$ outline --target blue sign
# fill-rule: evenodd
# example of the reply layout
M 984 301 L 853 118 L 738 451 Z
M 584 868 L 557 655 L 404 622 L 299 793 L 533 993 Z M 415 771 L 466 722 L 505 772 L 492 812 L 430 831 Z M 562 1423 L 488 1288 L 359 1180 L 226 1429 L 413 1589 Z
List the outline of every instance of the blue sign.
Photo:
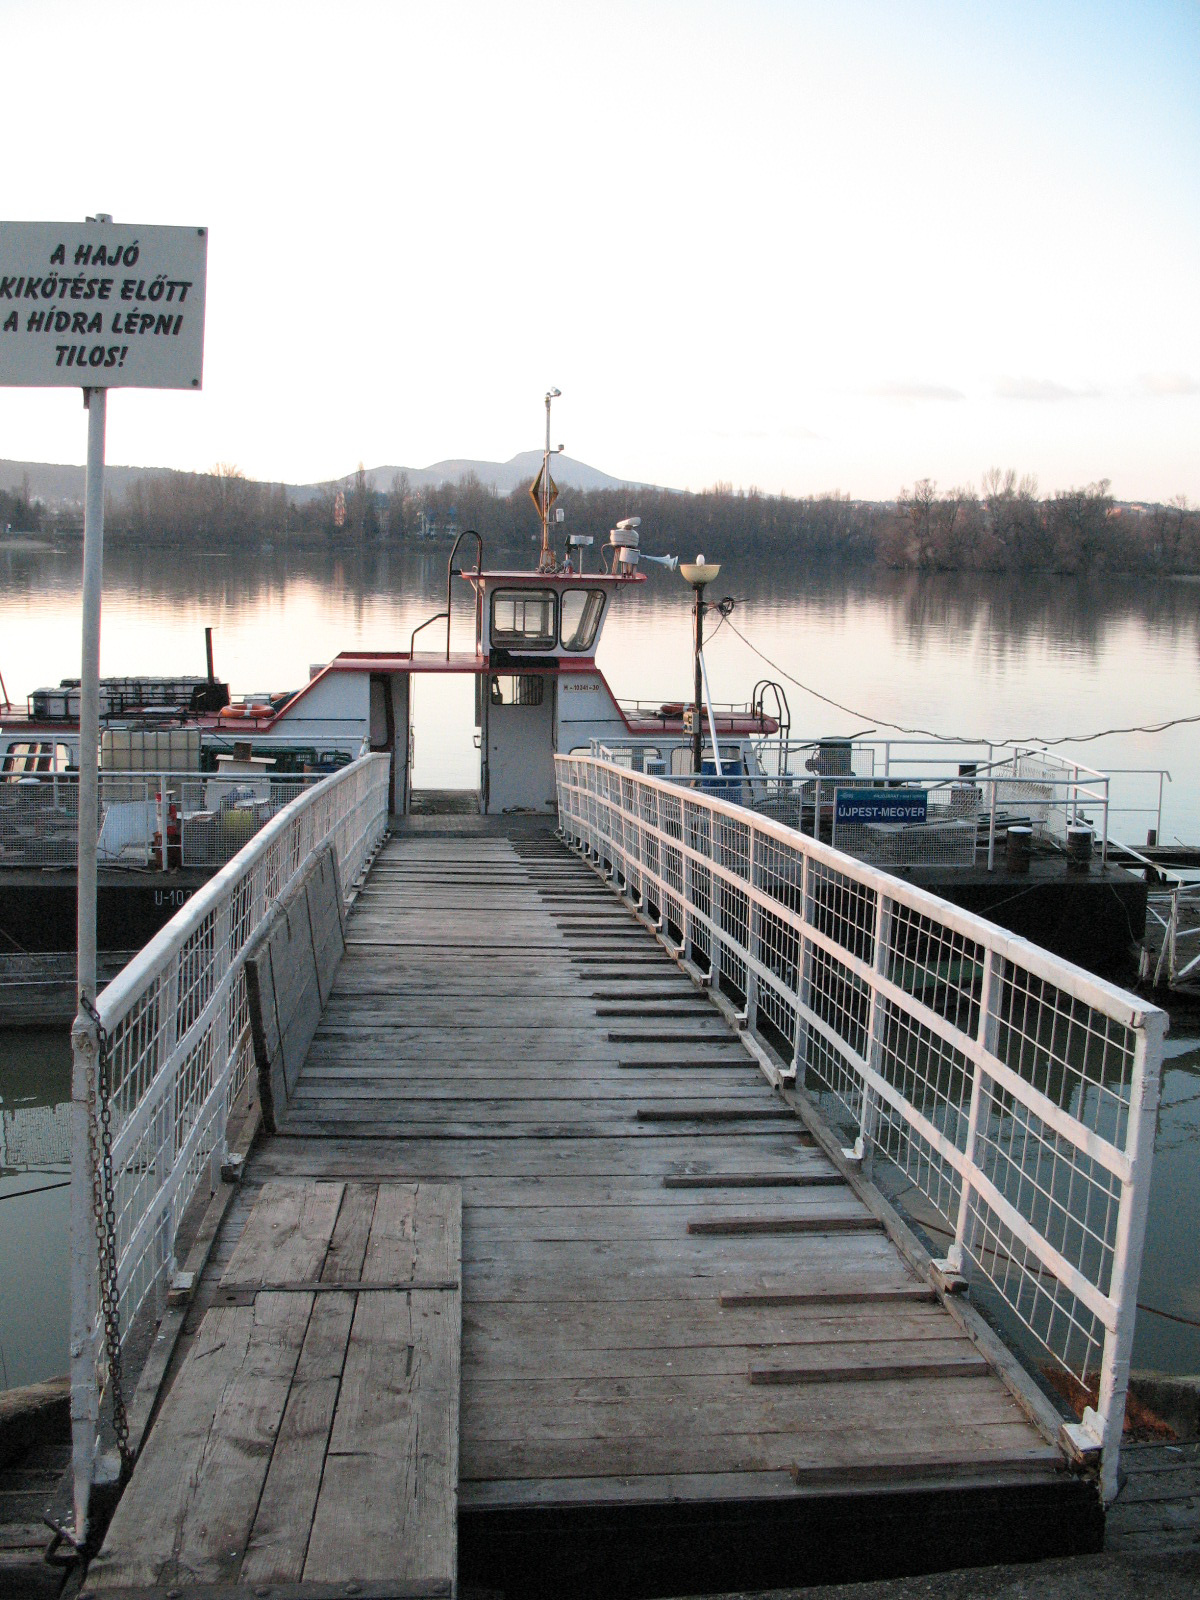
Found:
M 901 824 L 926 822 L 928 810 L 928 791 L 914 788 L 838 788 L 835 793 L 835 821 L 836 825 L 878 823 Z

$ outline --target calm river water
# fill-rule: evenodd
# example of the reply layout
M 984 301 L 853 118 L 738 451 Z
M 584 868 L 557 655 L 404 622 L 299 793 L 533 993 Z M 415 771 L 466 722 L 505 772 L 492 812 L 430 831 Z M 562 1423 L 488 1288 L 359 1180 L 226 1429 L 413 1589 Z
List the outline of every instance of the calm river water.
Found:
M 1152 723 L 1200 711 L 1200 584 L 840 571 L 748 556 L 724 562 L 715 592 L 738 598 L 730 626 L 719 627 L 706 651 L 715 699 L 744 700 L 760 677 L 780 677 L 735 634 L 733 624 L 785 673 L 851 709 L 838 711 L 785 680 L 796 738 L 884 728 L 884 719 L 953 735 L 1031 739 Z M 110 549 L 106 557 L 102 666 L 104 674 L 204 672 L 204 626 L 213 626 L 217 669 L 236 692 L 292 689 L 339 649 L 407 649 L 412 628 L 444 603 L 446 546 L 396 551 L 206 550 L 199 543 L 182 551 Z M 67 1283 L 65 1113 L 55 1111 L 69 1090 L 69 1049 L 62 1035 L 0 1032 L 0 1387 L 65 1371 Z M 1200 1041 L 1176 1032 L 1166 1062 L 1134 1365 L 1200 1373 Z M 0 541 L 0 673 L 13 700 L 79 671 L 79 546 L 38 549 Z M 678 576 L 651 568 L 645 586 L 621 597 L 604 633 L 598 659 L 618 696 L 659 701 L 689 694 L 691 638 L 689 594 Z M 1200 841 L 1200 736 L 1184 726 L 1158 735 L 1120 734 L 1063 750 L 1101 769 L 1165 768 L 1162 838 Z M 478 780 L 471 679 L 425 679 L 415 697 L 416 782 L 420 786 L 471 786 Z M 1114 818 L 1113 833 L 1137 844 L 1155 819 L 1139 809 Z M 1128 805 L 1156 805 L 1159 781 L 1146 775 L 1124 780 Z M 473 622 L 464 584 L 454 631 L 469 646 Z

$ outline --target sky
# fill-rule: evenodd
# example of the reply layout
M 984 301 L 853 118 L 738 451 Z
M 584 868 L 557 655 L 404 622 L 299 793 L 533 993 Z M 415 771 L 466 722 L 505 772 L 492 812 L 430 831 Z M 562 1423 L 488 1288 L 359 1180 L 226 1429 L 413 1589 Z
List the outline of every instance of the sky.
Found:
M 696 490 L 720 481 L 775 492 L 889 498 L 920 477 L 975 487 L 990 466 L 1035 474 L 1043 492 L 1108 477 L 1122 499 L 1200 498 L 1200 3 L 1042 0 L 770 0 L 532 3 L 138 4 L 0 0 L 6 158 L 0 209 L 8 220 L 61 220 L 106 211 L 119 222 L 210 228 L 203 392 L 115 393 L 108 407 L 108 460 L 198 470 L 233 462 L 250 476 L 305 482 L 387 463 L 419 467 L 452 456 L 502 460 L 542 442 L 545 390 L 560 387 L 553 430 L 570 454 L 617 476 Z M 75 391 L 0 390 L 0 458 L 82 462 L 87 428 Z

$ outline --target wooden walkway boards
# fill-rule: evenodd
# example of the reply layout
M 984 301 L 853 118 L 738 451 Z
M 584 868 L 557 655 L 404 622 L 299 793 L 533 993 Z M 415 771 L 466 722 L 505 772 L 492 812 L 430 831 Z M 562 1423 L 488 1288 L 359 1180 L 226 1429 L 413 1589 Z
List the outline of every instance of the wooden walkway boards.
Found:
M 388 1595 L 451 1596 L 456 1586 L 461 1199 L 457 1185 L 271 1181 L 262 1188 L 114 1517 L 100 1555 L 88 1571 L 88 1588 L 97 1592 L 188 1592 L 194 1585 L 248 1585 L 258 1594 L 277 1593 L 276 1587 L 385 1586 Z
M 382 850 L 348 920 L 346 955 L 279 1134 L 256 1148 L 211 1269 L 230 1285 L 259 1283 L 242 1261 L 264 1198 L 299 1183 L 358 1218 L 378 1185 L 373 1242 L 384 1198 L 453 1184 L 462 1194 L 461 1377 L 457 1474 L 459 1562 L 464 1581 L 501 1594 L 663 1594 L 856 1576 L 1094 1547 L 1103 1528 L 1092 1489 L 1073 1477 L 965 1332 L 897 1250 L 870 1209 L 805 1131 L 715 1008 L 655 940 L 549 832 L 459 826 L 403 832 Z M 262 1492 L 234 1529 L 250 1574 L 309 1581 L 328 1572 L 315 1553 L 371 1536 L 396 1491 L 366 1410 L 340 1429 L 330 1369 L 318 1363 L 299 1402 L 307 1339 L 289 1381 L 264 1373 L 274 1409 L 310 1450 L 334 1409 L 327 1459 L 362 1448 L 375 1465 L 351 1481 L 324 1477 L 313 1514 L 283 1528 L 270 1491 L 314 1483 L 298 1460 L 254 1457 Z M 111 1530 L 102 1568 L 156 1447 L 167 1478 L 173 1408 L 193 1416 L 208 1356 L 201 1326 Z M 329 1254 L 290 1273 L 289 1296 L 268 1293 L 284 1270 L 264 1262 L 254 1308 L 276 1304 L 289 1326 L 337 1317 L 342 1294 L 312 1294 Z M 392 1260 L 382 1289 L 360 1294 L 350 1336 L 386 1353 L 414 1336 L 363 1310 L 417 1294 Z M 207 1317 L 257 1316 L 242 1299 L 224 1309 L 210 1283 Z M 196 1580 L 235 1582 L 239 1573 L 221 1562 L 191 1568 Z M 179 1538 L 179 1490 L 168 1486 L 166 1538 Z M 253 1427 L 269 1433 L 258 1398 Z

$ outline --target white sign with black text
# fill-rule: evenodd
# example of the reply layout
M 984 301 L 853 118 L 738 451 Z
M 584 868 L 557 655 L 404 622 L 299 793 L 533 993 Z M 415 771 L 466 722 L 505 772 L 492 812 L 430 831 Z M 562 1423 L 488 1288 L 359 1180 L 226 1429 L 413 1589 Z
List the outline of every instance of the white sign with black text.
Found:
M 194 227 L 139 227 L 96 222 L 72 223 L 0 223 L 0 386 L 197 389 L 201 388 L 208 229 Z

